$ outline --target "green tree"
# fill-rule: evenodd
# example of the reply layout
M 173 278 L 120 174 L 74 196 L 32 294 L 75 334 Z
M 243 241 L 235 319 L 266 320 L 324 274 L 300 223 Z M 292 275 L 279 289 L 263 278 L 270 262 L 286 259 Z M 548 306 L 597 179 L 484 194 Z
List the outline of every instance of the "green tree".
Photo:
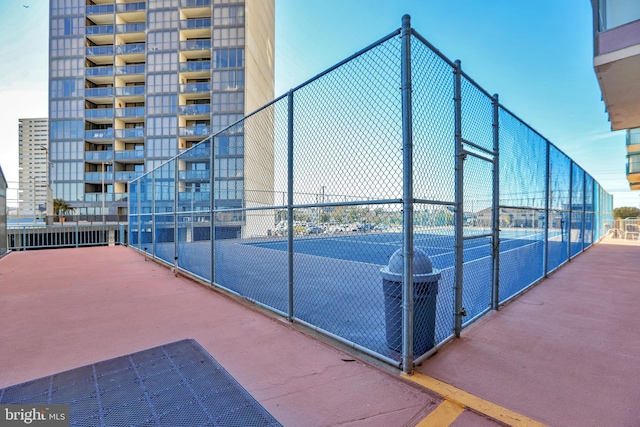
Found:
M 613 211 L 614 218 L 617 219 L 633 218 L 638 217 L 640 216 L 640 209 L 633 207 L 618 207 L 620 208 L 615 208 Z
M 62 199 L 57 198 L 53 200 L 53 209 L 56 215 L 65 215 L 71 212 L 73 212 L 74 208 L 73 208 L 66 202 Z

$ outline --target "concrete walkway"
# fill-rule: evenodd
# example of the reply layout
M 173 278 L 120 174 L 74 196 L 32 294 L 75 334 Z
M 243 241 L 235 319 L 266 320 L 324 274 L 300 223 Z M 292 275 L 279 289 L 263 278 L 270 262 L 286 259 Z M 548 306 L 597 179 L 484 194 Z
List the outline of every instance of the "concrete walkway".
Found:
M 495 426 L 504 424 L 522 426 L 640 426 L 640 387 L 636 383 L 640 373 L 640 329 L 633 327 L 636 309 L 640 304 L 640 244 L 609 239 L 582 254 L 521 297 L 464 330 L 461 339 L 455 340 L 418 368 L 413 377 L 404 379 L 399 372 L 332 346 L 289 323 L 238 300 L 181 277 L 126 247 L 106 247 L 50 250 L 13 253 L 0 259 L 0 311 L 4 320 L 0 333 L 0 388 L 185 338 L 194 338 L 285 426 Z
M 452 342 L 418 368 L 419 373 L 432 377 L 501 406 L 525 415 L 546 425 L 561 427 L 640 426 L 640 329 L 636 326 L 640 301 L 640 246 L 637 242 L 607 239 L 571 261 L 538 285 L 497 312 L 492 313 L 464 331 L 461 338 Z
M 300 331 L 291 325 L 187 279 L 173 276 L 170 270 L 143 257 L 132 249 L 121 246 L 17 252 L 0 259 L 0 312 L 3 318 L 0 333 L 0 388 L 126 354 L 187 338 L 194 338 L 248 391 L 284 426 L 414 426 L 442 402 L 442 398 L 402 379 L 399 375 L 376 367 Z

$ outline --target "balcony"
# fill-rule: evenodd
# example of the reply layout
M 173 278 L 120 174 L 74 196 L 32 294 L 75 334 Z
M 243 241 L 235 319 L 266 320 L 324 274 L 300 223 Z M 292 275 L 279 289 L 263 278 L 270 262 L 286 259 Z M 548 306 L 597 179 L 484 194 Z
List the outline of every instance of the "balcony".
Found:
M 184 137 L 198 136 L 199 137 L 207 137 L 211 134 L 211 130 L 210 126 L 199 126 L 181 127 L 179 130 L 179 136 Z M 201 139 L 203 138 L 198 138 Z
M 136 118 L 138 119 L 144 117 L 145 111 L 145 107 L 128 107 L 124 108 L 116 108 L 115 111 L 116 112 L 115 117 L 120 119 L 129 118 Z
M 116 33 L 121 34 L 136 33 L 145 32 L 146 28 L 146 22 L 136 22 L 134 23 L 120 24 L 116 25 Z
M 85 130 L 85 140 L 92 140 L 96 141 L 105 140 L 113 140 L 113 129 L 109 128 L 110 129 Z M 99 110 L 90 110 L 93 111 L 101 111 Z
M 105 181 L 105 182 L 109 182 L 113 181 L 113 172 L 105 172 L 104 174 L 101 172 L 86 172 L 85 175 L 85 181 L 88 182 L 99 183 Z
M 137 2 L 133 3 L 118 3 L 117 6 L 116 11 L 119 13 L 129 12 L 144 11 L 146 10 L 146 3 L 144 2 Z
M 640 105 L 637 101 L 640 97 L 640 80 L 637 76 L 640 68 L 640 5 L 636 2 L 618 2 L 610 1 L 601 1 L 601 6 L 607 6 L 598 11 L 599 32 L 594 33 L 594 67 L 609 116 L 612 130 L 619 130 L 640 127 Z M 611 8 L 606 14 L 607 7 Z
M 194 40 L 180 41 L 180 51 L 210 51 L 212 43 L 210 39 L 198 39 Z
M 113 56 L 114 50 L 112 45 L 107 45 L 103 46 L 92 46 L 86 47 L 86 51 L 85 53 L 87 57 L 111 56 Z
M 180 25 L 180 30 L 192 29 L 196 29 L 211 28 L 211 18 L 196 18 L 192 19 L 181 20 Z
M 114 33 L 114 25 L 95 25 L 91 26 L 87 26 L 85 31 L 87 36 L 98 35 L 113 35 Z
M 115 132 L 115 139 L 143 139 L 145 135 L 145 131 L 143 127 L 137 127 L 139 128 L 116 129 Z
M 180 32 L 181 36 L 187 39 L 198 38 L 210 38 L 212 33 L 211 28 L 211 17 L 198 17 L 194 18 L 184 19 L 180 21 Z M 208 10 L 206 13 L 210 13 Z
M 123 171 L 119 172 L 115 172 L 115 179 L 116 181 L 125 182 L 129 182 L 141 176 L 144 173 L 141 171 Z
M 108 161 L 113 160 L 114 155 L 113 151 L 109 150 L 105 150 L 101 151 L 85 151 L 85 161 L 92 162 L 97 162 Z
M 103 5 L 93 5 L 87 6 L 85 10 L 87 16 L 105 14 L 113 14 L 114 12 L 114 5 L 112 4 L 107 4 Z
M 112 98 L 114 94 L 114 87 L 98 87 L 96 88 L 89 88 L 85 89 L 85 98 L 103 98 L 105 99 Z
M 207 71 L 211 70 L 211 61 L 207 60 L 205 61 L 189 61 L 180 63 L 180 72 L 190 72 Z
M 209 115 L 211 111 L 211 104 L 190 104 L 188 105 L 183 105 L 179 106 L 179 114 L 186 116 L 198 116 Z
M 115 69 L 115 74 L 119 76 L 125 75 L 140 74 L 144 74 L 145 70 L 145 65 L 143 64 L 137 64 L 135 65 L 116 66 Z
M 184 56 L 186 58 L 190 60 L 199 59 L 210 59 L 211 55 L 211 47 L 212 43 L 210 39 L 193 39 L 193 40 L 180 41 L 180 50 Z
M 113 202 L 125 200 L 127 199 L 123 196 L 127 195 L 123 193 L 85 193 L 84 198 L 84 202 L 102 202 L 104 198 L 104 202 Z
M 201 99 L 210 98 L 211 84 L 207 82 L 201 83 L 193 83 L 181 84 L 179 88 L 180 94 L 184 95 L 185 99 Z
M 137 161 L 144 160 L 145 156 L 144 150 L 119 150 L 115 152 L 115 160 L 120 161 L 126 161 L 133 160 Z
M 135 86 L 115 87 L 115 95 L 119 97 L 136 96 L 143 96 L 145 93 L 145 85 L 138 85 L 140 86 Z
M 181 181 L 192 181 L 209 180 L 210 175 L 208 170 L 179 170 L 178 173 L 178 179 Z
M 96 123 L 104 123 L 111 122 L 113 118 L 113 108 L 102 108 L 100 109 L 85 109 L 85 119 L 89 120 Z
M 188 192 L 178 192 L 178 202 L 206 202 L 210 201 L 210 192 L 195 192 L 192 191 Z
M 85 76 L 90 77 L 98 77 L 113 76 L 113 67 L 111 66 L 100 66 L 98 67 L 89 67 L 85 69 Z
M 115 46 L 115 54 L 118 55 L 118 58 L 123 60 L 128 63 L 143 62 L 145 59 L 146 43 L 130 43 L 128 44 L 121 44 Z
M 190 8 L 207 7 L 211 6 L 212 2 L 212 0 L 181 0 L 180 3 L 180 7 L 183 8 Z

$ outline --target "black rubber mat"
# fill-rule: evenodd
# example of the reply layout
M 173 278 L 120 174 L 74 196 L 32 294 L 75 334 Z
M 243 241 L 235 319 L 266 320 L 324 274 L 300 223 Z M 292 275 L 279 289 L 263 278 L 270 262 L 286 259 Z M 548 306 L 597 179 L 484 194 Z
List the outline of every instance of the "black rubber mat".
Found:
M 192 427 L 199 426 L 280 426 L 273 416 L 269 413 L 218 363 L 194 340 L 183 340 L 150 349 L 85 366 L 24 383 L 0 389 L 0 404 L 69 404 L 71 426 L 101 426 L 105 427 L 140 426 Z

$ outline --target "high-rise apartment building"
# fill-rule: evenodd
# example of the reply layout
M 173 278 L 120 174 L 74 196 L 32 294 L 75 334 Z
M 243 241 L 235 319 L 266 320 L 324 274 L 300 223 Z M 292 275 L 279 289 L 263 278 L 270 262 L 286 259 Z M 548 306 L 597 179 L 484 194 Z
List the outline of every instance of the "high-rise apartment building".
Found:
M 127 208 L 128 182 L 164 162 L 273 99 L 274 77 L 274 0 L 50 0 L 50 61 L 49 80 L 50 158 L 53 165 L 52 184 L 55 196 L 69 203 L 77 215 L 103 215 L 102 206 L 108 215 L 125 215 Z M 203 159 L 188 165 L 194 177 L 193 185 L 198 186 L 198 171 L 209 169 L 209 162 Z M 243 152 L 233 152 L 229 160 L 242 156 Z M 234 168 L 243 167 L 243 163 L 233 161 Z
M 19 200 L 18 213 L 19 217 L 27 217 L 31 218 L 42 217 L 45 213 L 52 214 L 52 207 L 48 195 L 49 181 L 48 142 L 48 120 L 44 118 L 24 118 L 19 120 L 19 191 L 18 196 Z

